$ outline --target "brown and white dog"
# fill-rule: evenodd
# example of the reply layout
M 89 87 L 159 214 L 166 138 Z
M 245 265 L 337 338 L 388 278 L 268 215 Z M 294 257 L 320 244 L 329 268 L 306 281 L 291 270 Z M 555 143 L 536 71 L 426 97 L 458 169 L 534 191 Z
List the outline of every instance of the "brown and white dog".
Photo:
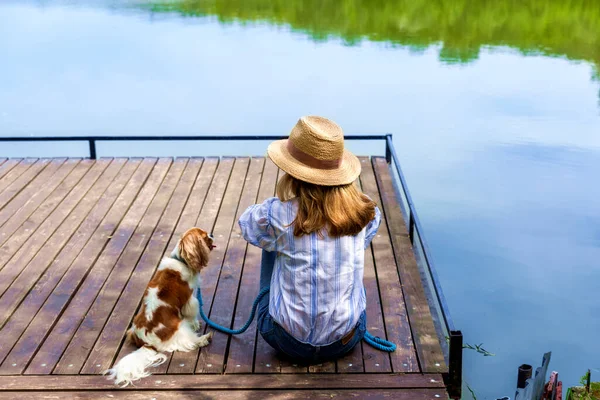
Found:
M 188 351 L 208 345 L 213 332 L 200 336 L 195 333 L 200 328 L 199 316 L 199 304 L 195 295 L 200 283 L 200 271 L 207 266 L 210 252 L 214 247 L 212 236 L 198 228 L 191 228 L 183 234 L 170 256 L 163 258 L 156 273 L 146 289 L 140 311 L 134 318 L 132 326 L 127 333 L 128 339 L 140 348 L 119 361 L 114 367 L 106 372 L 115 383 L 126 386 L 136 380 L 150 375 L 146 368 L 158 366 L 166 361 L 168 357 L 161 352 Z

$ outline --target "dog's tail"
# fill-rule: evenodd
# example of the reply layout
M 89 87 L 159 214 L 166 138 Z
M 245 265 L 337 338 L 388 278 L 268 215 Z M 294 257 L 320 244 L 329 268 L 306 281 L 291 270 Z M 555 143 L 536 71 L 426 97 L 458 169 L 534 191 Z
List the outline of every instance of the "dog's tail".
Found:
M 116 384 L 126 386 L 139 379 L 149 376 L 151 374 L 147 370 L 147 368 L 155 367 L 163 363 L 167 360 L 167 356 L 159 352 L 151 346 L 144 345 L 135 351 L 122 358 L 119 362 L 110 369 L 105 372 L 110 380 L 114 380 Z

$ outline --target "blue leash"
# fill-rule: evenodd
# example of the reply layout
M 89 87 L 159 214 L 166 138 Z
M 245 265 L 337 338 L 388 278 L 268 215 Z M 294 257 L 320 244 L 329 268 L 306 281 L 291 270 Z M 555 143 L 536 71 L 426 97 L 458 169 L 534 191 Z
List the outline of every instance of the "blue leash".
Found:
M 367 331 L 364 336 L 364 341 L 368 344 L 377 349 L 381 351 L 388 352 L 394 352 L 397 346 L 393 343 L 384 339 L 374 336 Z
M 262 289 L 254 301 L 248 320 L 242 328 L 235 330 L 221 326 L 212 321 L 204 314 L 202 296 L 200 286 L 198 289 L 196 296 L 199 302 L 200 315 L 207 325 L 221 332 L 232 335 L 237 335 L 246 331 L 249 327 L 254 319 L 259 302 L 269 291 L 269 287 Z M 393 343 L 381 338 L 373 336 L 369 332 L 365 332 L 364 338 L 363 338 L 366 343 L 379 350 L 386 352 L 392 352 L 396 350 L 396 345 Z
M 240 334 L 244 332 L 248 329 L 252 322 L 254 318 L 258 305 L 260 301 L 269 291 L 269 286 L 260 291 L 252 306 L 251 313 L 248 320 L 242 328 L 234 330 L 221 326 L 210 320 L 208 318 L 203 311 L 203 304 L 200 287 L 198 287 L 197 296 L 198 302 L 199 300 L 200 315 L 207 325 L 219 331 L 227 334 L 236 335 Z

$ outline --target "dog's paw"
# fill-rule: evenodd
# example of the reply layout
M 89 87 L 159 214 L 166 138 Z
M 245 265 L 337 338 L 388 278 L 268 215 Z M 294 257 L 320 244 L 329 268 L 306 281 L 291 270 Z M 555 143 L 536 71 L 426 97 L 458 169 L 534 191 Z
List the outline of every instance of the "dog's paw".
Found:
M 198 339 L 198 343 L 199 347 L 203 347 L 208 345 L 211 341 L 213 336 L 213 332 L 211 330 L 210 332 L 206 334 L 199 337 Z
M 191 326 L 194 331 L 198 331 L 200 329 L 201 325 L 200 321 L 196 319 L 191 324 Z

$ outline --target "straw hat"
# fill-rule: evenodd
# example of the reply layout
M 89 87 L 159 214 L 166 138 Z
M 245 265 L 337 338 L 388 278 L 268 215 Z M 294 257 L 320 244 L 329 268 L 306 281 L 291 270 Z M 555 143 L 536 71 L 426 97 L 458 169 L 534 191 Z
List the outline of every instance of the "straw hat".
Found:
M 292 176 L 300 180 L 318 185 L 331 186 L 350 184 L 357 179 L 361 171 L 361 165 L 357 157 L 344 148 L 344 139 L 341 127 L 326 118 L 315 116 L 305 116 L 300 119 L 291 131 L 289 138 L 271 143 L 268 148 L 268 156 L 277 166 Z

